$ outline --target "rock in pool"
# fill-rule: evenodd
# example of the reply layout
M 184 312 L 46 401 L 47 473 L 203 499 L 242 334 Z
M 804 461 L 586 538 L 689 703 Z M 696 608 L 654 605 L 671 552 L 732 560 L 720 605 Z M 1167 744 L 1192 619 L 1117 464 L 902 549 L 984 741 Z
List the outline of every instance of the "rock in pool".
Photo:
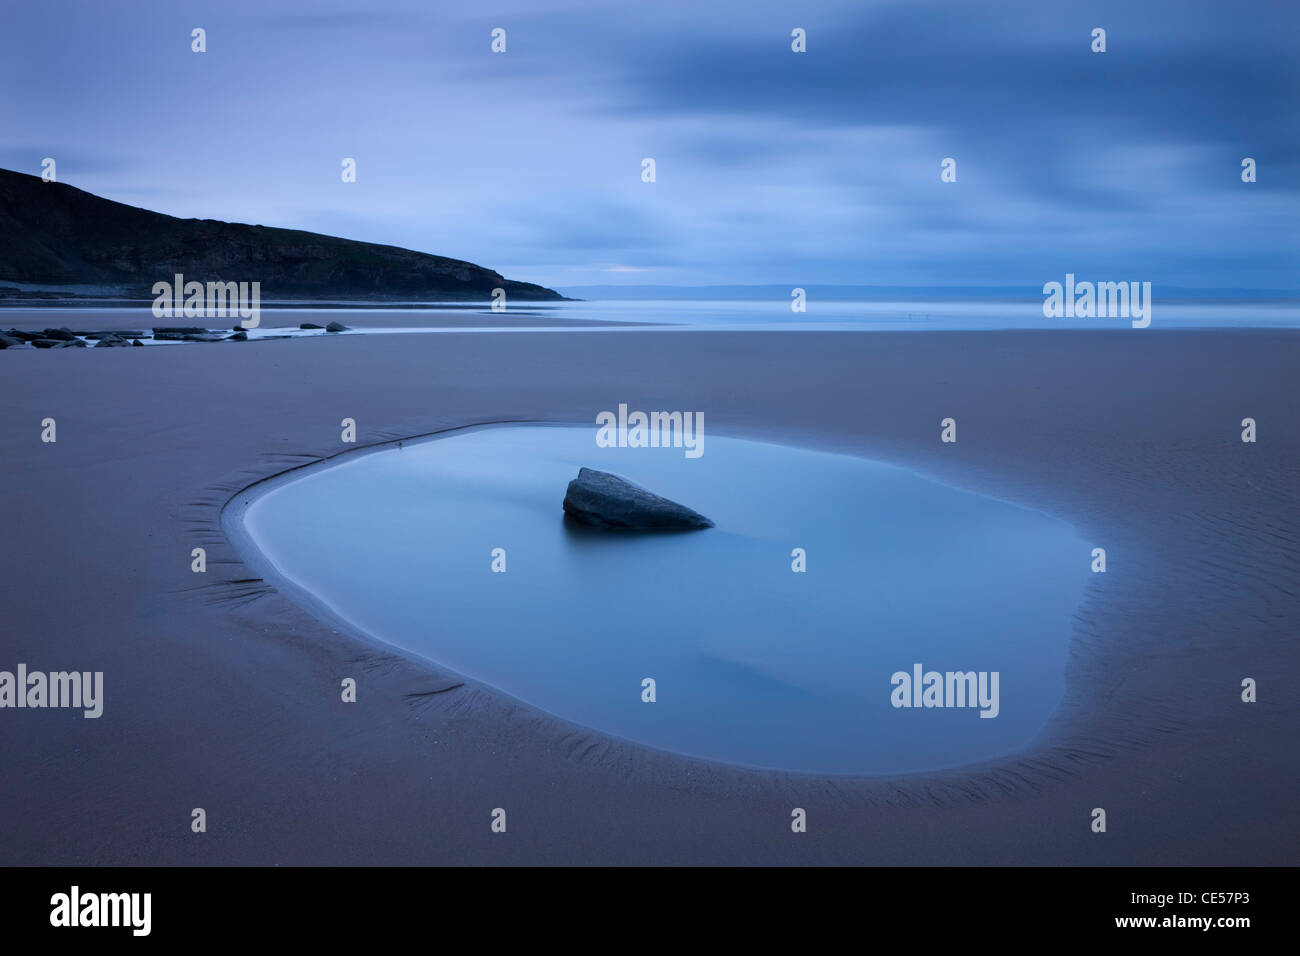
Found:
M 569 483 L 563 503 L 564 512 L 568 518 L 581 524 L 606 530 L 679 530 L 711 528 L 715 523 L 690 508 L 654 494 L 643 488 L 615 475 L 583 467 L 578 476 Z

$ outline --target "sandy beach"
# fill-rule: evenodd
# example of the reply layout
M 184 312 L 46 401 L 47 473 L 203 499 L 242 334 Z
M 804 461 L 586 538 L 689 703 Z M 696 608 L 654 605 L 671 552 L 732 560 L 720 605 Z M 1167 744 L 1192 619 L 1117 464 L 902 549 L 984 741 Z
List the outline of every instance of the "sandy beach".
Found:
M 835 333 L 591 332 L 569 329 L 535 333 L 383 335 L 141 349 L 0 352 L 6 546 L 0 554 L 5 666 L 104 671 L 104 716 L 92 721 L 71 710 L 12 710 L 0 722 L 8 770 L 0 787 L 0 860 L 7 864 L 891 864 L 1294 865 L 1300 821 L 1297 681 L 1300 578 L 1300 333 L 1263 331 Z M 248 568 L 223 528 L 223 510 L 239 492 L 287 470 L 346 453 L 338 423 L 355 418 L 358 448 L 490 421 L 586 422 L 621 401 L 636 407 L 702 409 L 712 431 L 874 457 L 1062 518 L 1108 552 L 1109 572 L 1095 577 L 1075 615 L 1065 700 L 1032 748 L 1014 757 L 948 772 L 888 777 L 826 776 L 748 770 L 662 753 L 572 725 L 312 614 Z M 57 314 L 35 312 L 3 321 L 23 328 L 69 324 Z M 495 836 L 487 825 L 493 807 L 508 808 L 509 834 Z M 791 836 L 790 808 L 807 808 L 808 833 Z M 939 442 L 940 419 L 960 421 L 958 444 Z M 340 703 L 340 679 L 358 679 L 358 704 Z M 190 572 L 192 548 L 207 549 L 207 574 Z M 1107 809 L 1108 832 L 1089 831 L 1092 808 Z M 1258 421 L 1258 443 L 1241 443 L 1242 418 Z M 1242 678 L 1258 681 L 1258 703 L 1240 701 Z M 207 833 L 190 832 L 192 808 L 207 810 Z M 44 418 L 57 420 L 57 443 L 40 441 Z

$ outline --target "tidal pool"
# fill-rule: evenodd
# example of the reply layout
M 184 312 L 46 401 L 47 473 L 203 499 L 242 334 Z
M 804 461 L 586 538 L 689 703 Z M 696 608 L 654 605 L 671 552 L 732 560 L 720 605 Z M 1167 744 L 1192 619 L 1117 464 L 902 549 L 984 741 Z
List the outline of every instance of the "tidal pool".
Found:
M 575 723 L 665 750 L 742 765 L 833 773 L 897 773 L 956 766 L 1019 750 L 1039 732 L 1061 698 L 1071 620 L 1089 576 L 1090 548 L 1068 524 L 1045 514 L 947 486 L 900 467 L 856 457 L 708 434 L 700 458 L 687 458 L 681 448 L 601 448 L 594 427 L 523 425 L 478 428 L 366 454 L 306 472 L 254 499 L 242 515 L 245 533 L 273 569 L 367 633 Z M 582 465 L 613 472 L 713 518 L 715 529 L 665 534 L 604 533 L 567 524 L 560 508 L 567 484 Z M 896 672 L 912 675 L 917 664 L 925 671 L 998 674 L 996 706 L 931 706 L 897 707 Z M 806 553 L 806 572 L 792 571 L 796 547 Z M 497 548 L 504 550 L 505 572 L 492 571 Z M 655 702 L 644 702 L 646 678 L 654 680 Z

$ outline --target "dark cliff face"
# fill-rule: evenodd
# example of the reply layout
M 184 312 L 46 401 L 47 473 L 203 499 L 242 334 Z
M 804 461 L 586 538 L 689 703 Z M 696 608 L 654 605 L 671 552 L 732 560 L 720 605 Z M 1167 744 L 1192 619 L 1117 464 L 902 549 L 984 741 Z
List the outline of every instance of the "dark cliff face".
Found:
M 488 300 L 495 288 L 504 288 L 507 299 L 558 300 L 564 297 L 541 286 L 508 280 L 491 270 L 463 261 L 396 248 L 300 231 L 206 220 L 180 219 L 107 200 L 63 184 L 42 182 L 41 178 L 0 169 L 0 283 L 112 286 L 134 296 L 150 297 L 153 284 L 183 273 L 187 281 L 260 282 L 262 299 L 334 299 Z

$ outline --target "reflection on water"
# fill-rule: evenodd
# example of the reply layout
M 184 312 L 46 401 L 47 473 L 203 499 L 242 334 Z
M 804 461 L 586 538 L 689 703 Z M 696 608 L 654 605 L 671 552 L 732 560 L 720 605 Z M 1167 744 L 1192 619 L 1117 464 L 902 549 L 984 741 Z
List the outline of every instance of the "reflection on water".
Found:
M 1021 748 L 1039 731 L 1061 697 L 1070 618 L 1088 580 L 1089 547 L 1058 519 L 927 480 L 911 472 L 864 459 L 708 435 L 703 457 L 688 460 L 679 448 L 598 448 L 593 427 L 512 426 L 480 429 L 360 456 L 275 488 L 248 508 L 245 524 L 257 546 L 285 574 L 366 631 L 571 721 L 661 748 L 739 764 L 828 772 L 897 772 L 959 765 Z M 612 471 L 712 517 L 717 528 L 689 533 L 630 535 L 576 528 L 561 518 L 564 490 L 581 465 Z M 927 670 L 1000 672 L 999 716 L 983 720 L 975 708 L 894 708 L 890 675 L 919 663 Z M 792 572 L 795 548 L 806 551 L 807 572 Z M 642 702 L 644 678 L 655 680 L 656 702 Z M 504 549 L 505 573 L 491 571 L 496 548 Z

